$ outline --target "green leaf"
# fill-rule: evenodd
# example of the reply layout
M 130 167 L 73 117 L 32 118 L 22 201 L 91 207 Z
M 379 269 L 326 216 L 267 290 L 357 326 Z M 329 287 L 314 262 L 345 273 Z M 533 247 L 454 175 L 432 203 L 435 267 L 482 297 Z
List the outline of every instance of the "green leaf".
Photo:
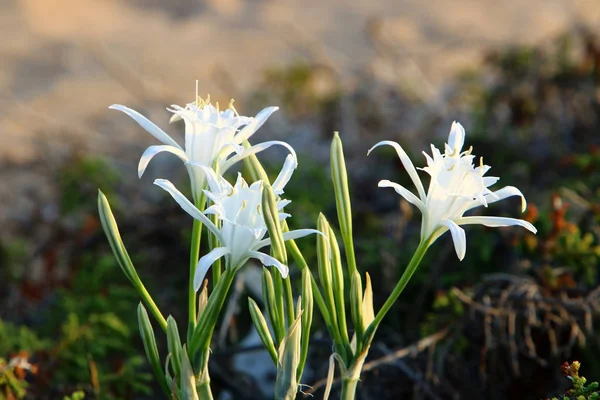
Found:
M 152 367 L 161 387 L 167 395 L 170 395 L 170 391 L 166 382 L 165 375 L 161 365 L 160 359 L 153 329 L 149 320 L 147 312 L 141 302 L 138 306 L 138 323 L 146 354 L 149 361 Z
M 274 343 L 272 338 L 266 321 L 260 309 L 254 300 L 248 297 L 249 309 L 251 318 L 256 329 L 262 342 L 272 359 L 275 365 L 277 366 L 277 354 Z
M 182 399 L 191 400 L 199 400 L 199 398 L 196 389 L 196 382 L 193 370 L 187 354 L 187 350 L 184 344 L 182 354 L 182 362 L 181 371 L 180 384 Z
M 301 326 L 301 313 L 290 327 L 287 335 L 280 345 L 278 353 L 278 364 L 274 398 L 277 400 L 294 400 L 298 390 L 297 369 L 300 362 L 301 340 L 302 331 Z

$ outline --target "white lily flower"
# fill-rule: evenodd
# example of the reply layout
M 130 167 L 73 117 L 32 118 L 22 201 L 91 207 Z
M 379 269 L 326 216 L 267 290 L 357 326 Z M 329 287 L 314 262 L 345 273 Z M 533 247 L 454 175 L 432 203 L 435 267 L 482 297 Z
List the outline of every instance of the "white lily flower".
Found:
M 241 144 L 255 133 L 278 107 L 269 107 L 264 109 L 254 117 L 239 116 L 235 109 L 232 101 L 226 110 L 221 111 L 210 103 L 210 98 L 203 100 L 196 95 L 197 100 L 182 107 L 174 105 L 167 109 L 174 114 L 170 122 L 183 119 L 185 123 L 185 146 L 182 147 L 164 131 L 145 117 L 136 111 L 121 105 L 112 105 L 108 108 L 121 111 L 125 113 L 163 144 L 148 147 L 143 154 L 138 164 L 138 176 L 142 176 L 151 159 L 160 152 L 169 152 L 179 157 L 186 165 L 191 180 L 194 199 L 198 200 L 206 182 L 204 170 L 190 167 L 188 163 L 198 163 L 210 166 L 217 164 L 219 173 L 224 174 L 232 165 L 246 157 L 264 150 L 274 145 L 280 145 L 286 147 L 295 158 L 295 152 L 287 143 L 279 141 L 269 141 L 244 149 Z
M 497 182 L 500 178 L 483 176 L 491 169 L 480 160 L 479 166 L 475 167 L 473 161 L 475 157 L 471 153 L 472 149 L 462 152 L 465 138 L 465 130 L 459 123 L 453 122 L 444 154 L 431 144 L 432 157 L 424 152 L 428 165 L 421 169 L 430 175 L 430 182 L 427 194 L 411 160 L 399 144 L 392 141 L 383 141 L 378 143 L 369 150 L 368 154 L 376 147 L 387 145 L 394 147 L 403 165 L 407 171 L 417 190 L 418 196 L 402 186 L 388 180 L 379 181 L 378 187 L 390 187 L 420 210 L 422 214 L 421 241 L 431 238 L 432 242 L 450 229 L 458 259 L 463 260 L 466 250 L 466 235 L 460 225 L 479 224 L 491 227 L 498 227 L 519 225 L 534 233 L 538 232 L 533 225 L 525 220 L 501 217 L 485 216 L 462 216 L 465 212 L 477 207 L 487 205 L 512 196 L 520 196 L 522 200 L 522 211 L 526 210 L 526 201 L 523 195 L 516 187 L 508 186 L 493 192 L 488 188 Z
M 196 207 L 168 180 L 158 179 L 154 182 L 170 194 L 186 212 L 203 223 L 217 238 L 221 246 L 214 249 L 199 260 L 194 279 L 194 285 L 196 292 L 200 287 L 210 266 L 218 259 L 226 255 L 227 261 L 226 265 L 231 268 L 241 268 L 249 258 L 258 259 L 264 266 L 275 266 L 285 279 L 288 274 L 288 267 L 269 255 L 258 251 L 271 243 L 270 238 L 264 238 L 267 228 L 261 208 L 263 183 L 260 179 L 249 186 L 239 173 L 234 187 L 221 176 L 217 176 L 212 169 L 200 164 L 192 164 L 191 167 L 202 169 L 207 179 L 210 190 L 205 190 L 205 194 L 214 203 L 203 213 Z M 294 155 L 288 155 L 283 168 L 273 185 L 274 194 L 282 195 L 284 186 L 288 183 L 296 163 Z M 313 229 L 300 229 L 283 233 L 284 240 L 296 239 L 310 234 L 319 232 Z M 277 199 L 280 221 L 290 216 L 282 211 L 283 207 L 289 204 L 289 200 Z M 223 225 L 219 228 L 204 214 L 216 214 Z

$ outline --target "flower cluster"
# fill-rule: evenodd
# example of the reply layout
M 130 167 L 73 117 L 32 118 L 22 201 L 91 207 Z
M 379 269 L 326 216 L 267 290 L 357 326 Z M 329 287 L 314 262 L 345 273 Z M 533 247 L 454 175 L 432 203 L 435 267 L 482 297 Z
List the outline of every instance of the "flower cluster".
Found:
M 307 356 L 313 311 L 313 296 L 333 341 L 334 353 L 330 359 L 328 385 L 333 381 L 334 361 L 338 362 L 342 376 L 342 399 L 354 399 L 357 384 L 377 328 L 408 283 L 428 248 L 446 231 L 450 231 L 458 259 L 463 260 L 466 252 L 466 236 L 462 225 L 477 224 L 493 227 L 519 225 L 534 233 L 537 229 L 530 223 L 520 219 L 491 216 L 464 216 L 469 211 L 514 196 L 521 197 L 523 212 L 526 207 L 525 197 L 517 188 L 510 185 L 494 191 L 490 189 L 500 178 L 486 175 L 490 168 L 472 154 L 472 148 L 464 151 L 465 131 L 459 123 L 453 123 L 443 153 L 432 144 L 430 154 L 425 153 L 426 166 L 417 169 L 399 143 L 383 140 L 369 150 L 385 145 L 393 147 L 416 188 L 416 194 L 404 187 L 388 180 L 381 180 L 378 187 L 390 187 L 422 212 L 420 244 L 388 298 L 376 314 L 373 305 L 373 293 L 368 273 L 363 278 L 357 265 L 353 242 L 351 200 L 341 138 L 335 133 L 331 147 L 331 174 L 343 247 L 338 243 L 335 231 L 322 213 L 317 220 L 317 229 L 300 229 L 288 231 L 286 221 L 291 216 L 283 210 L 292 202 L 283 198 L 285 188 L 298 165 L 295 150 L 285 142 L 272 141 L 251 145 L 248 141 L 278 107 L 267 107 L 254 117 L 239 116 L 232 103 L 224 110 L 198 97 L 196 92 L 196 100 L 183 107 L 174 105 L 167 109 L 173 113 L 170 123 L 181 119 L 185 124 L 185 146 L 181 146 L 163 130 L 138 112 L 118 104 L 109 107 L 124 112 L 163 144 L 148 147 L 139 160 L 138 175 L 142 176 L 153 157 L 160 152 L 169 152 L 182 159 L 189 175 L 192 189 L 191 200 L 166 179 L 156 179 L 154 183 L 167 192 L 194 221 L 190 251 L 190 277 L 188 292 L 187 342 L 182 345 L 177 323 L 172 316 L 165 318 L 141 281 L 125 248 L 106 197 L 100 192 L 98 201 L 101 222 L 119 264 L 145 303 L 138 306 L 138 320 L 146 354 L 164 391 L 171 398 L 212 400 L 208 364 L 212 336 L 236 273 L 251 259 L 258 260 L 262 265 L 275 267 L 278 271 L 262 270 L 263 304 L 270 325 L 255 301 L 249 298 L 250 315 L 259 336 L 277 368 L 275 399 L 295 399 Z M 276 144 L 289 151 L 281 170 L 272 185 L 255 155 Z M 312 234 L 318 234 L 316 246 L 318 282 L 313 276 L 299 248 L 291 241 Z M 165 363 L 160 359 L 153 330 L 146 307 L 166 334 L 169 353 Z M 301 296 L 294 300 L 287 262 L 288 250 L 302 271 Z M 239 172 L 234 184 L 226 179 L 228 170 L 245 157 L 251 175 L 263 178 L 248 183 Z M 204 227 L 209 233 L 209 249 L 200 255 L 200 238 Z M 208 270 L 212 270 L 212 287 L 209 295 L 205 280 Z M 426 191 L 418 170 L 429 175 L 429 185 Z M 344 248 L 346 264 L 344 268 L 340 248 Z M 271 246 L 270 254 L 262 249 Z

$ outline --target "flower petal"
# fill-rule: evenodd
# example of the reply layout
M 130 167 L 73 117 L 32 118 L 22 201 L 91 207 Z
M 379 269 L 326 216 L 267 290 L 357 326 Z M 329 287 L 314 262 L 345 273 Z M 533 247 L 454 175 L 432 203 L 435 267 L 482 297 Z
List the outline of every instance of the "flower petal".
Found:
M 200 259 L 197 265 L 194 277 L 194 290 L 197 292 L 200 288 L 209 269 L 215 261 L 225 255 L 230 254 L 230 250 L 225 247 L 217 247 L 201 258 Z
M 141 178 L 147 167 L 152 158 L 157 154 L 165 151 L 174 154 L 180 158 L 183 162 L 187 162 L 188 159 L 184 151 L 179 148 L 168 145 L 155 145 L 147 148 L 142 155 L 139 162 L 138 167 L 138 177 Z
M 284 241 L 293 240 L 307 236 L 311 234 L 318 234 L 324 236 L 324 235 L 321 231 L 313 229 L 298 229 L 290 231 L 283 233 L 283 237 Z M 256 244 L 255 249 L 260 249 L 266 246 L 271 244 L 270 238 L 262 240 Z
M 220 173 L 223 174 L 233 165 L 239 161 L 249 156 L 260 152 L 274 145 L 280 145 L 288 149 L 296 161 L 297 159 L 296 154 L 294 149 L 287 143 L 282 141 L 268 141 L 253 146 L 232 157 L 225 161 L 221 169 Z
M 195 206 L 168 180 L 164 179 L 156 179 L 154 183 L 169 193 L 180 206 L 180 207 L 194 218 L 200 221 L 218 238 L 221 243 L 223 242 L 221 234 L 218 228 Z
M 402 186 L 396 183 L 392 182 L 388 180 L 381 180 L 378 185 L 380 187 L 389 187 L 393 188 L 396 192 L 409 202 L 419 208 L 419 209 L 425 215 L 426 209 L 424 204 L 418 197 L 408 190 Z
M 454 221 L 450 220 L 443 220 L 439 222 L 445 226 L 449 229 L 452 236 L 453 241 L 456 253 L 460 261 L 462 261 L 465 255 L 466 251 L 466 235 L 464 229 L 459 227 Z
M 250 251 L 248 254 L 250 257 L 258 259 L 263 265 L 268 266 L 274 266 L 278 269 L 281 274 L 282 278 L 286 279 L 289 273 L 289 268 L 273 257 L 263 253 L 256 251 Z
M 489 194 L 485 196 L 488 205 L 512 196 L 520 196 L 521 200 L 522 212 L 526 211 L 527 203 L 525 198 L 521 191 L 515 187 L 511 186 L 507 186 Z M 475 200 L 471 204 L 466 210 L 467 211 L 482 205 L 481 201 Z
M 273 112 L 277 111 L 280 107 L 267 107 L 258 113 L 254 119 L 248 124 L 243 128 L 240 131 L 235 137 L 235 143 L 240 144 L 246 140 L 250 137 L 263 125 Z
M 163 143 L 177 148 L 183 150 L 180 145 L 165 132 L 155 124 L 145 117 L 136 111 L 124 106 L 115 104 L 108 108 L 118 110 L 123 112 L 132 118 L 137 123 L 149 133 Z
M 463 217 L 455 220 L 456 223 L 460 225 L 476 224 L 480 224 L 485 226 L 492 227 L 521 226 L 527 229 L 533 233 L 537 233 L 537 229 L 530 223 L 524 220 L 511 218 L 502 217 L 482 216 L 470 216 L 468 217 Z
M 398 143 L 391 141 L 381 141 L 374 146 L 368 151 L 367 155 L 369 155 L 371 151 L 377 147 L 384 145 L 388 145 L 393 147 L 396 151 L 400 160 L 407 171 L 417 190 L 420 198 L 424 202 L 426 198 L 425 190 L 422 183 L 414 166 L 414 165 L 406 153 Z
M 297 161 L 295 157 L 290 153 L 286 158 L 283 167 L 272 186 L 274 193 L 279 195 L 283 193 L 283 190 L 291 178 L 292 175 L 297 166 Z
M 448 140 L 448 146 L 450 147 L 452 156 L 456 156 L 460 155 L 463 145 L 464 147 L 465 135 L 465 130 L 463 126 L 455 120 L 452 124 Z

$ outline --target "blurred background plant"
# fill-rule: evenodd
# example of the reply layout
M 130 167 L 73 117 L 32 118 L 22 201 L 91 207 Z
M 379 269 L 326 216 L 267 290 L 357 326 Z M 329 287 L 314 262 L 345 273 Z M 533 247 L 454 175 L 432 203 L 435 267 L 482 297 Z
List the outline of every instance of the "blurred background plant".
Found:
M 286 190 L 294 225 L 311 227 L 321 211 L 332 221 L 336 213 L 328 169 L 328 146 L 333 130 L 339 130 L 344 141 L 352 196 L 358 266 L 372 277 L 375 307 L 379 307 L 401 274 L 418 242 L 419 216 L 393 193 L 375 191 L 377 179 L 386 178 L 407 186 L 411 185 L 392 151 L 366 159 L 366 149 L 381 139 L 398 140 L 416 161 L 427 143 L 441 144 L 451 120 L 458 119 L 467 129 L 469 143 L 505 182 L 515 182 L 530 202 L 525 218 L 539 227 L 536 236 L 517 230 L 471 230 L 466 260 L 457 262 L 449 237 L 441 238 L 436 252 L 430 252 L 379 331 L 360 383 L 359 398 L 503 399 L 544 398 L 568 391 L 578 371 L 565 380 L 560 367 L 565 360 L 580 359 L 593 382 L 600 377 L 600 343 L 598 334 L 600 307 L 600 44 L 594 32 L 579 28 L 535 45 L 502 46 L 483 51 L 483 62 L 449 80 L 435 99 L 422 96 L 430 83 L 413 75 L 395 80 L 382 79 L 374 66 L 342 70 L 338 59 L 306 38 L 317 56 L 266 69 L 259 84 L 238 102 L 249 109 L 278 104 L 282 108 L 272 126 L 299 151 L 299 167 Z M 0 236 L 0 399 L 144 399 L 159 398 L 159 391 L 144 358 L 135 315 L 136 295 L 115 263 L 96 216 L 96 188 L 101 188 L 122 217 L 120 228 L 143 281 L 164 309 L 174 310 L 176 320 L 185 320 L 187 244 L 191 223 L 173 203 L 149 186 L 149 180 L 137 181 L 133 165 L 141 147 L 123 142 L 113 145 L 120 150 L 105 158 L 96 154 L 94 145 L 78 143 L 67 157 L 54 159 L 45 173 L 52 195 L 35 186 L 21 201 L 33 203 L 31 214 L 11 220 Z M 275 373 L 252 328 L 243 292 L 261 296 L 254 283 L 261 271 L 250 267 L 235 286 L 213 356 L 217 361 L 212 372 L 215 394 L 224 399 L 270 398 L 264 381 L 275 380 Z M 321 398 L 331 346 L 321 321 L 314 321 L 312 343 L 302 383 L 313 386 L 304 390 Z M 370 21 L 365 36 L 387 69 L 395 70 L 406 60 L 394 54 L 377 21 Z M 127 88 L 152 104 L 171 104 L 170 92 L 139 90 L 133 75 Z M 102 132 L 127 129 L 120 119 L 104 117 L 88 122 Z M 314 245 L 299 240 L 310 267 L 316 275 Z M 519 204 L 507 200 L 497 214 L 514 215 Z M 124 72 L 121 66 L 104 62 L 108 71 Z M 217 75 L 225 88 L 232 77 Z M 182 171 L 171 180 L 187 182 Z M 292 280 L 299 282 L 299 272 L 292 267 Z M 591 391 L 576 394 L 592 399 Z M 5 171 L 17 168 L 7 161 Z M 106 99 L 106 106 L 120 99 Z

